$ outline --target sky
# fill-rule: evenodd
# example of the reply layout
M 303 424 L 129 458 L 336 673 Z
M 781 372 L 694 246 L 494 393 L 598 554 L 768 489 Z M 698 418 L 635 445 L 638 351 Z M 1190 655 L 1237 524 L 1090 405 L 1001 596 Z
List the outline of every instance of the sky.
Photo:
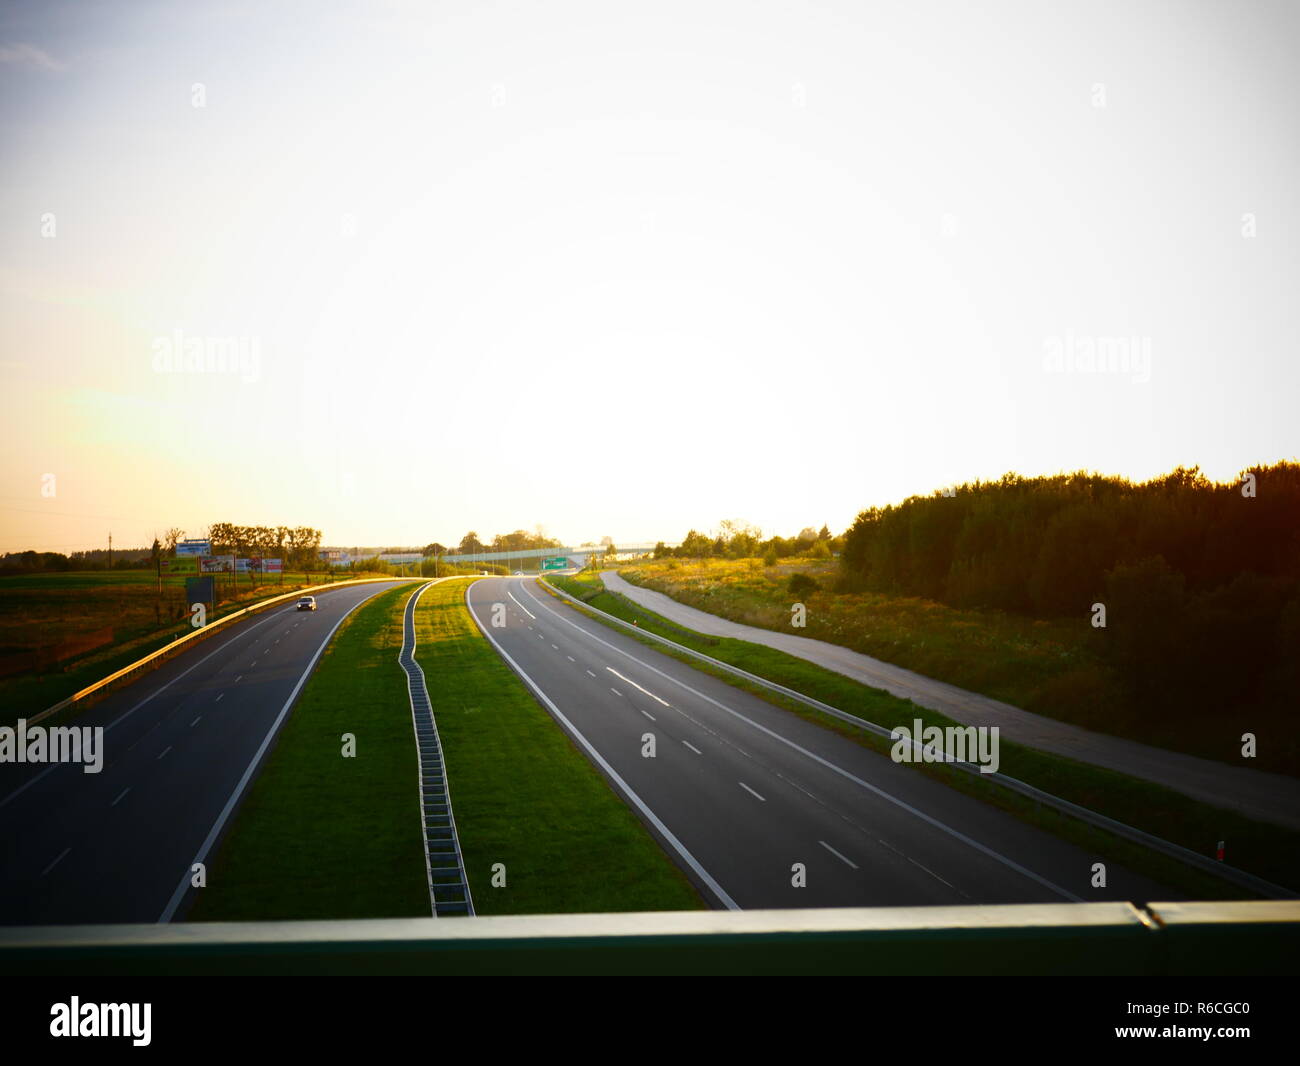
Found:
M 1194 463 L 1216 479 L 1300 453 L 1300 216 L 1300 6 L 1290 3 L 526 3 L 47 2 L 0 7 L 0 551 L 145 545 L 169 526 L 200 536 L 211 522 L 316 526 L 328 544 L 415 545 L 540 526 L 565 542 L 673 540 L 732 518 L 787 536 L 808 525 L 844 530 L 860 510 L 970 480 L 1086 469 L 1141 479 Z

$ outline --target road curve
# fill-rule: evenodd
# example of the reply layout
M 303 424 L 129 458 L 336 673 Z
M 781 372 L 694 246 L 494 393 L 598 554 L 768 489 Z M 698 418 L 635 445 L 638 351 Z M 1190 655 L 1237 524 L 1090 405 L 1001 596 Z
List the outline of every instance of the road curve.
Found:
M 977 693 L 971 692 L 837 645 L 807 637 L 737 623 L 680 603 L 663 593 L 633 585 L 612 570 L 601 572 L 607 588 L 678 624 L 711 636 L 735 638 L 774 648 L 941 713 L 963 724 L 998 727 L 1005 739 L 1157 783 L 1205 803 L 1236 810 L 1245 816 L 1300 830 L 1300 779 L 1265 771 L 1243 768 L 1108 735 L 1036 714 Z
M 318 592 L 316 612 L 298 612 L 289 604 L 239 621 L 76 716 L 59 715 L 41 725 L 102 726 L 105 757 L 102 772 L 87 775 L 79 764 L 32 765 L 0 764 L 0 838 L 4 848 L 0 873 L 0 925 L 151 922 L 183 916 L 189 893 L 180 887 L 206 842 L 211 845 L 240 794 L 241 781 L 250 779 L 329 635 L 352 608 L 399 582 L 378 582 Z
M 748 908 L 1168 899 L 1179 894 L 1111 864 L 1104 888 L 1093 888 L 1095 857 L 846 738 L 687 666 L 588 617 L 540 589 L 534 579 L 494 578 L 472 584 L 466 598 L 478 624 L 512 666 L 536 687 L 539 697 L 715 906 Z

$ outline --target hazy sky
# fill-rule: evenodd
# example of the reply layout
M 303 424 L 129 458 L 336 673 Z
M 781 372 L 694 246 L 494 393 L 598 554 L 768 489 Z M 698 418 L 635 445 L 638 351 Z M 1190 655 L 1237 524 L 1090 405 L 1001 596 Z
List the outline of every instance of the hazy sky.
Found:
M 1141 478 L 1193 463 L 1219 478 L 1300 452 L 1300 62 L 1300 5 L 1292 3 L 369 3 L 55 3 L 7 4 L 0 15 L 0 550 L 143 544 L 171 524 L 199 534 L 212 521 L 320 526 L 328 544 L 419 544 L 542 524 L 565 541 L 667 539 L 735 517 L 788 536 L 809 523 L 843 529 L 860 509 L 969 479 L 1086 468 Z

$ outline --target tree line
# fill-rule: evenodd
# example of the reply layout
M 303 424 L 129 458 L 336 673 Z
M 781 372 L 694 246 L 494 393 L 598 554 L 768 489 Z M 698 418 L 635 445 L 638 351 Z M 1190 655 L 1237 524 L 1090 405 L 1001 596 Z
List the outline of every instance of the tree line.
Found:
M 976 483 L 860 513 L 844 540 L 841 587 L 919 596 L 955 606 L 996 608 L 1038 617 L 1075 617 L 1091 629 L 1098 648 L 1136 695 L 1171 714 L 1247 706 L 1293 707 L 1296 683 L 1300 681 L 1300 463 L 1282 462 L 1245 471 L 1236 482 L 1216 484 L 1194 466 L 1142 483 L 1087 473 L 1030 478 L 1009 474 L 995 482 Z
M 563 543 L 547 536 L 539 527 L 534 533 L 520 529 L 510 533 L 496 535 L 488 542 L 484 542 L 475 531 L 468 532 L 455 547 L 449 547 L 437 542 L 431 542 L 422 550 L 426 557 L 463 555 L 531 550 L 563 547 Z
M 770 566 L 780 559 L 800 556 L 828 559 L 839 552 L 842 546 L 842 538 L 836 538 L 825 524 L 818 530 L 807 526 L 794 537 L 785 538 L 775 535 L 764 539 L 760 529 L 738 520 L 723 520 L 715 534 L 704 534 L 692 528 L 678 546 L 670 547 L 661 541 L 656 544 L 653 553 L 654 558 L 741 558 L 762 557 Z
M 306 571 L 319 566 L 319 553 L 322 540 L 322 531 L 311 527 L 263 526 L 247 526 L 226 522 L 217 522 L 209 526 L 208 535 L 213 555 L 234 555 L 240 557 L 259 557 L 282 558 L 285 569 Z

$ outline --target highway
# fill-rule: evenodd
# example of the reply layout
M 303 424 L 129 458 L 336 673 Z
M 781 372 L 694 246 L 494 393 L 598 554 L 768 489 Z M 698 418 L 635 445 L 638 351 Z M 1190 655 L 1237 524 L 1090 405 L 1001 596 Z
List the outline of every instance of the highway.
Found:
M 0 764 L 0 844 L 0 925 L 155 922 L 184 916 L 190 867 L 201 855 L 210 860 L 242 793 L 334 629 L 352 608 L 399 582 L 376 582 L 317 593 L 318 610 L 310 613 L 279 606 L 237 622 L 78 715 L 59 714 L 41 725 L 104 726 L 103 771 L 87 775 L 80 764 L 29 765 Z
M 1113 864 L 1106 870 L 1106 888 L 1092 888 L 1096 857 L 837 734 L 731 686 L 595 621 L 537 587 L 536 579 L 492 578 L 469 585 L 468 602 L 478 624 L 637 813 L 714 907 L 741 908 L 924 905 L 1179 899 L 1181 894 Z

